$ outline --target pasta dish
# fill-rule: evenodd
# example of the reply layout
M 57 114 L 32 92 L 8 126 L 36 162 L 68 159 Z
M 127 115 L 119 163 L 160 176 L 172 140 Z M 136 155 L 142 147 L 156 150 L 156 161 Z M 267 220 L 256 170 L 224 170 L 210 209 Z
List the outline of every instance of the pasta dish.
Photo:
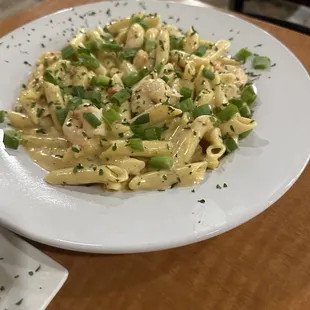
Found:
M 257 96 L 241 64 L 252 54 L 246 49 L 240 50 L 235 57 L 228 56 L 231 41 L 222 40 L 215 42 L 201 39 L 194 27 L 185 32 L 165 23 L 161 23 L 159 15 L 138 13 L 93 30 L 79 29 L 77 33 L 61 51 L 46 52 L 37 60 L 37 67 L 22 90 L 12 111 L 1 111 L 0 118 L 16 129 L 4 132 L 4 145 L 15 150 L 21 143 L 35 162 L 48 171 L 44 181 L 53 185 L 73 185 L 100 184 L 104 190 L 164 190 L 176 186 L 190 186 L 200 183 L 204 178 L 207 169 L 217 168 L 223 156 L 236 150 L 240 140 L 246 137 L 257 124 L 252 118 L 251 107 Z M 266 57 L 255 56 L 252 63 L 257 70 L 266 68 Z

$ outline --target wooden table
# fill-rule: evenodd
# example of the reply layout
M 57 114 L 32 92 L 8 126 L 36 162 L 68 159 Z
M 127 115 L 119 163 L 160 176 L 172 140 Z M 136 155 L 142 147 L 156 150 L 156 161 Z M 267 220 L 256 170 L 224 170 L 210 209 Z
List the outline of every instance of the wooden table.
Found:
M 308 195 L 310 188 L 310 170 L 309 165 L 302 176 L 288 193 L 264 213 L 238 228 L 205 242 L 177 249 L 153 253 L 120 256 L 114 255 L 97 255 L 74 253 L 36 244 L 36 246 L 68 269 L 70 274 L 66 284 L 49 306 L 49 310 L 163 310 L 276 310 L 299 310 L 310 309 L 310 200 Z M 60 9 L 87 2 L 83 0 L 47 0 L 32 9 L 0 22 L 0 36 L 29 21 Z M 310 38 L 294 32 L 258 21 L 251 21 L 268 31 L 290 48 L 310 72 Z

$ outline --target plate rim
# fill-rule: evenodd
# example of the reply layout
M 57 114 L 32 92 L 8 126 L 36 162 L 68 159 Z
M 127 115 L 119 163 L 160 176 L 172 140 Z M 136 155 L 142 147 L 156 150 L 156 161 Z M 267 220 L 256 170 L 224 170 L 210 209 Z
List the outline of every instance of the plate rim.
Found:
M 282 198 L 296 182 L 304 171 L 310 160 L 310 143 L 308 143 L 308 153 L 307 158 L 295 176 L 289 180 L 279 189 L 273 194 L 271 199 L 265 204 L 261 204 L 261 208 L 248 213 L 246 218 L 242 218 L 237 221 L 228 222 L 225 227 L 207 234 L 207 233 L 201 237 L 196 239 L 192 236 L 177 241 L 172 244 L 168 242 L 159 245 L 147 243 L 136 246 L 130 245 L 122 248 L 91 244 L 86 244 L 82 242 L 76 242 L 48 237 L 43 237 L 20 227 L 15 226 L 13 223 L 9 223 L 0 218 L 0 224 L 15 233 L 40 243 L 44 245 L 48 245 L 57 248 L 80 252 L 106 254 L 121 254 L 140 253 L 171 249 L 188 245 L 200 242 L 224 233 L 244 224 L 265 211 L 272 205 Z M 264 29 L 240 17 L 233 14 L 229 11 L 219 9 L 211 5 L 203 7 L 199 7 L 188 3 L 182 3 L 171 1 L 165 1 L 164 3 L 181 6 L 188 6 L 196 8 L 200 8 L 204 10 L 215 11 L 239 21 L 241 21 L 250 27 L 253 27 L 262 32 L 270 38 L 274 40 L 292 56 L 298 64 L 300 68 L 308 77 L 309 87 L 310 85 L 310 77 L 306 69 L 303 64 L 299 59 L 287 46 L 274 36 Z M 76 9 L 94 5 L 98 6 L 116 2 L 128 2 L 129 6 L 132 0 L 108 0 L 91 3 L 68 7 L 57 11 L 32 20 L 12 30 L 3 36 L 1 39 L 8 37 L 13 32 L 33 23 Z M 159 0 L 149 0 L 143 1 L 139 0 L 135 0 L 136 3 L 145 3 L 150 2 L 164 4 Z

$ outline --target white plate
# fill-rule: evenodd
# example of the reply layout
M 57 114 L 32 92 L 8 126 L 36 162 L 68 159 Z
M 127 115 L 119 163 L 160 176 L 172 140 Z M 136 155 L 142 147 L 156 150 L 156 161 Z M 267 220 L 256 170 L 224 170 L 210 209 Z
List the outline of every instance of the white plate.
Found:
M 143 9 L 151 13 L 158 12 L 165 21 L 187 29 L 193 25 L 200 33 L 202 38 L 215 40 L 232 38 L 232 55 L 244 46 L 262 55 L 268 55 L 276 65 L 268 72 L 263 72 L 257 83 L 259 101 L 254 115 L 259 125 L 253 134 L 241 144 L 241 148 L 223 161 L 219 169 L 209 174 L 204 182 L 195 188 L 195 193 L 190 192 L 192 188 L 174 189 L 163 192 L 107 193 L 84 187 L 52 187 L 43 182 L 46 172 L 36 166 L 22 150 L 7 152 L 2 146 L 0 152 L 0 188 L 1 202 L 0 211 L 2 224 L 21 234 L 38 241 L 59 247 L 82 251 L 112 253 L 141 252 L 175 247 L 203 240 L 237 226 L 263 211 L 283 195 L 297 179 L 308 161 L 310 150 L 308 135 L 310 129 L 309 114 L 310 82 L 308 74 L 293 54 L 283 45 L 264 31 L 242 20 L 215 10 L 162 2 L 107 2 L 87 5 L 64 11 L 32 22 L 4 37 L 0 49 L 0 109 L 10 109 L 27 74 L 34 68 L 26 64 L 34 64 L 36 59 L 44 50 L 60 50 L 72 34 L 71 29 L 84 25 L 94 27 L 99 23 L 106 24 L 110 19 L 110 15 L 115 18 L 127 16 Z M 227 183 L 228 187 L 218 190 L 215 185 Z M 199 199 L 205 199 L 205 204 L 199 203 Z
M 52 299 L 60 289 L 66 280 L 69 272 L 50 258 L 20 238 L 0 227 L 0 310 L 12 310 L 16 309 L 23 310 L 41 310 L 45 309 Z

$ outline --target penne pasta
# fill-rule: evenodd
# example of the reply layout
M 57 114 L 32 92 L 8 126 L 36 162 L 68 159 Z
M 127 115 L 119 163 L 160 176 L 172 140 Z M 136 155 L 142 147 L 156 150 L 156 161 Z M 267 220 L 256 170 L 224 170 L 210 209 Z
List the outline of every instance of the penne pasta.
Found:
M 65 138 L 57 137 L 51 137 L 43 135 L 39 136 L 33 135 L 29 135 L 23 134 L 22 136 L 22 140 L 23 144 L 27 145 L 27 147 L 37 147 L 46 146 L 52 148 L 65 148 L 69 147 L 70 143 Z
M 10 125 L 11 125 L 16 128 L 21 129 L 35 128 L 35 125 L 27 115 L 17 112 L 12 111 L 8 111 L 7 116 Z
M 145 167 L 145 163 L 144 161 L 133 158 L 126 156 L 122 156 L 124 157 L 101 157 L 101 163 L 103 164 L 114 165 L 126 170 L 129 176 L 130 175 L 139 175 L 141 172 Z
M 114 141 L 110 141 L 112 145 L 105 151 L 101 153 L 100 158 L 104 158 L 112 156 L 123 156 L 142 157 L 163 156 L 167 155 L 171 155 L 172 151 L 172 145 L 170 142 L 160 141 L 143 141 L 142 146 L 143 144 L 143 150 L 137 150 L 131 147 L 129 141 L 123 140 L 116 140 Z
M 199 163 L 195 163 L 183 166 L 175 169 L 169 170 L 164 170 L 153 172 L 149 172 L 133 178 L 129 183 L 129 188 L 132 190 L 165 190 L 172 187 L 179 186 L 191 186 L 199 183 L 203 180 L 207 166 L 207 162 L 203 162 Z
M 200 141 L 203 137 L 205 133 L 213 127 L 213 123 L 210 119 L 210 116 L 200 116 L 196 118 L 192 124 L 186 125 L 180 132 L 173 140 L 175 141 L 173 151 L 173 155 L 175 159 L 175 166 L 181 166 L 189 163 Z
M 246 137 L 258 124 L 252 118 L 252 104 L 256 98 L 256 92 L 250 83 L 246 72 L 239 61 L 228 55 L 231 43 L 225 40 L 211 41 L 201 37 L 194 27 L 185 32 L 172 25 L 160 22 L 160 16 L 156 14 L 145 14 L 140 12 L 113 22 L 103 27 L 87 30 L 81 28 L 61 51 L 46 51 L 37 59 L 37 66 L 20 92 L 13 111 L 0 111 L 0 119 L 18 130 L 4 133 L 6 147 L 16 148 L 20 142 L 35 162 L 48 171 L 45 181 L 52 185 L 71 185 L 100 184 L 101 189 L 115 191 L 128 190 L 164 190 L 178 186 L 190 186 L 200 183 L 204 178 L 206 170 L 219 167 L 222 157 L 236 150 L 240 140 Z
M 160 64 L 164 65 L 168 62 L 170 49 L 170 40 L 169 33 L 167 30 L 163 29 L 161 30 L 160 30 L 157 37 L 156 56 L 156 64 Z
M 45 179 L 46 182 L 53 185 L 65 185 L 63 184 L 72 185 L 85 184 L 100 183 L 113 182 L 117 183 L 127 181 L 128 177 L 126 170 L 112 165 L 103 165 L 96 167 L 96 171 L 94 168 L 85 168 L 81 165 L 77 165 L 76 167 L 56 170 L 49 172 Z

